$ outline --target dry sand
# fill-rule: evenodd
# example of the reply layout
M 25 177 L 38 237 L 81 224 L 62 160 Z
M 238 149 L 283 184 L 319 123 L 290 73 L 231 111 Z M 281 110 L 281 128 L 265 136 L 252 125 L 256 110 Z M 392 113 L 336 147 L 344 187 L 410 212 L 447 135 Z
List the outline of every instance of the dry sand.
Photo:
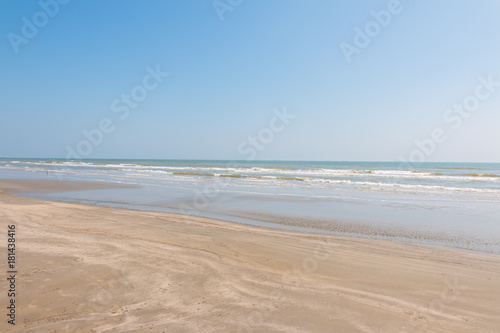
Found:
M 1 332 L 365 332 L 500 332 L 500 257 L 378 240 L 303 234 L 238 225 L 204 218 L 40 201 L 0 193 L 0 219 L 3 232 L 0 245 L 4 260 L 2 276 L 6 275 L 7 224 L 15 224 L 17 231 L 17 311 L 16 326 L 7 324 L 8 317 L 2 313 Z M 24 181 L 15 186 L 0 180 L 0 189 L 44 190 L 55 184 Z M 1 279 L 1 307 L 6 314 L 8 281 Z

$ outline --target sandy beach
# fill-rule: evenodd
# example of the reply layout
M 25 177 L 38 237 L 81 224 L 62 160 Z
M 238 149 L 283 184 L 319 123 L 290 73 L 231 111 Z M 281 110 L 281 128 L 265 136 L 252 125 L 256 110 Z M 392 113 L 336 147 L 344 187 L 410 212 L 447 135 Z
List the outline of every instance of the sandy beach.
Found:
M 0 217 L 3 233 L 0 250 L 7 258 L 7 225 L 16 225 L 17 274 L 16 279 L 16 326 L 9 325 L 5 313 L 0 326 L 1 332 L 364 332 L 498 332 L 500 323 L 500 257 L 389 241 L 318 235 L 264 229 L 198 217 L 42 201 L 19 197 L 18 193 L 105 188 L 113 185 L 71 182 L 0 180 Z M 2 273 L 2 307 L 6 314 L 8 282 L 6 278 L 7 264 L 5 258 Z

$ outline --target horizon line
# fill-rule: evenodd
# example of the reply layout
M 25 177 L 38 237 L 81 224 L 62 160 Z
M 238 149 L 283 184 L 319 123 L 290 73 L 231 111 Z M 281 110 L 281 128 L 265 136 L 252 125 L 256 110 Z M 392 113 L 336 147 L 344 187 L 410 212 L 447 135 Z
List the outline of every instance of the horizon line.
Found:
M 289 159 L 275 160 L 271 159 L 261 160 L 249 160 L 227 159 L 207 159 L 185 158 L 91 158 L 69 159 L 62 157 L 15 157 L 1 156 L 0 159 L 26 159 L 55 160 L 80 161 L 91 160 L 142 160 L 165 161 L 225 161 L 248 162 L 323 162 L 350 163 L 354 162 L 375 163 L 400 163 L 404 164 L 405 162 L 401 161 L 389 160 L 297 160 Z M 426 161 L 424 162 L 407 162 L 405 163 L 417 165 L 433 163 L 466 163 L 489 164 L 500 164 L 500 161 L 496 162 L 462 161 Z

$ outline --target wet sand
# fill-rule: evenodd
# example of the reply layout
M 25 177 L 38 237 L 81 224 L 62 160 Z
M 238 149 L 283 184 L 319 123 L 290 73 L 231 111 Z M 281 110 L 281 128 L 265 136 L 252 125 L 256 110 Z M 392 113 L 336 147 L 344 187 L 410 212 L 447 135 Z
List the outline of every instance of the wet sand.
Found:
M 136 186 L 125 184 L 114 183 L 96 182 L 65 181 L 61 181 L 38 179 L 30 180 L 10 179 L 0 179 L 0 192 L 3 192 L 11 194 L 34 193 L 43 193 L 64 192 L 73 191 L 96 190 L 103 189 L 126 188 L 135 188 Z
M 0 220 L 4 231 L 0 245 L 0 252 L 7 254 L 7 225 L 16 224 L 17 266 L 16 326 L 9 325 L 5 313 L 0 324 L 0 331 L 11 332 L 439 332 L 497 332 L 500 322 L 500 257 L 380 240 L 315 235 L 252 227 L 198 217 L 59 203 L 16 197 L 13 193 L 85 189 L 94 189 L 101 184 L 0 180 Z M 2 278 L 2 309 L 7 306 L 7 280 Z

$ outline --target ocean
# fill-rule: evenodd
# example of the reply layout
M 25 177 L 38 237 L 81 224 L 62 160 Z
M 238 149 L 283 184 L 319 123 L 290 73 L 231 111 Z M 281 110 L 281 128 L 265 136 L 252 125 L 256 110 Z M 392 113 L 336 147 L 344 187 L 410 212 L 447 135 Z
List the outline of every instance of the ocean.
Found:
M 500 164 L 484 163 L 425 163 L 410 166 L 395 162 L 325 162 L 303 161 L 225 161 L 193 160 L 114 160 L 18 159 L 0 159 L 0 178 L 47 179 L 106 182 L 136 185 L 136 188 L 36 194 L 24 195 L 42 199 L 198 215 L 265 227 L 372 238 L 376 238 L 454 248 L 485 253 L 500 254 Z

